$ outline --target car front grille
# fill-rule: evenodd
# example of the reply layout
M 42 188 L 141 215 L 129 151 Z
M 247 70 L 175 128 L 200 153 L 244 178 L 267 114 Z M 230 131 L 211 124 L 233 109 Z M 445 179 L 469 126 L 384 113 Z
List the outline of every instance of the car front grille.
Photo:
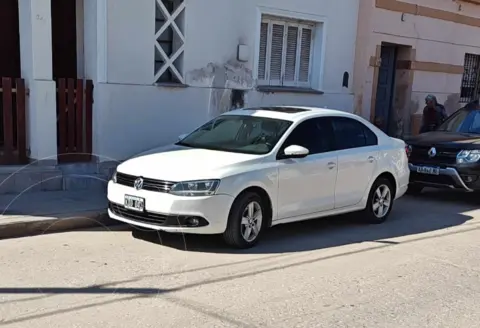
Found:
M 412 146 L 412 151 L 410 155 L 410 162 L 417 164 L 433 164 L 442 167 L 442 165 L 450 165 L 456 163 L 456 158 L 458 151 L 453 149 L 435 147 L 437 152 L 435 157 L 430 158 L 428 154 L 429 150 L 433 147 L 417 146 Z
M 142 189 L 145 190 L 158 192 L 162 192 L 166 193 L 170 191 L 175 182 L 159 180 L 144 178 L 142 177 L 143 181 L 143 185 Z M 117 178 L 117 183 L 125 186 L 134 187 L 134 182 L 140 176 L 135 176 L 129 175 L 122 173 L 117 173 L 116 180 Z
M 125 208 L 124 206 L 113 202 L 109 202 L 108 209 L 114 214 L 125 219 L 140 223 L 145 223 L 158 226 L 171 227 L 203 227 L 209 225 L 208 221 L 204 218 L 200 216 L 174 215 L 170 215 L 154 213 L 146 211 L 136 211 Z M 191 219 L 196 219 L 198 222 L 194 225 L 191 224 Z
M 139 212 L 132 210 L 126 209 L 124 206 L 110 202 L 109 204 L 109 208 L 114 214 L 124 218 L 139 222 L 152 224 L 159 225 L 163 225 L 169 216 L 154 213 L 146 212 Z

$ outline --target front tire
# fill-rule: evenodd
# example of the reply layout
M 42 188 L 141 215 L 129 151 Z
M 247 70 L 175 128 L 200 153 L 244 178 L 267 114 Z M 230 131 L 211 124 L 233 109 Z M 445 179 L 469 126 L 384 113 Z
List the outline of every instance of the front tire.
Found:
M 391 183 L 388 179 L 384 178 L 378 178 L 373 185 L 370 191 L 366 207 L 363 213 L 364 218 L 366 222 L 374 224 L 379 224 L 385 222 L 390 214 L 394 201 L 394 190 Z
M 265 225 L 267 212 L 262 199 L 259 195 L 253 192 L 246 192 L 238 197 L 233 204 L 229 214 L 228 222 L 226 230 L 223 235 L 225 242 L 229 245 L 236 248 L 243 249 L 249 248 L 255 245 L 258 241 L 263 232 L 263 228 Z

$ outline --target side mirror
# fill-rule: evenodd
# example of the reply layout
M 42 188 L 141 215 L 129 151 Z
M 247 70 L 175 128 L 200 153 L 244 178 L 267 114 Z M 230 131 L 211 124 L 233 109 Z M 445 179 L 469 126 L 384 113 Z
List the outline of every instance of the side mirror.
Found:
M 188 134 L 182 134 L 178 137 L 178 141 L 180 141 L 184 139 L 184 138 L 188 136 Z
M 304 147 L 296 145 L 292 145 L 285 148 L 283 156 L 283 158 L 303 158 L 309 155 L 309 150 Z

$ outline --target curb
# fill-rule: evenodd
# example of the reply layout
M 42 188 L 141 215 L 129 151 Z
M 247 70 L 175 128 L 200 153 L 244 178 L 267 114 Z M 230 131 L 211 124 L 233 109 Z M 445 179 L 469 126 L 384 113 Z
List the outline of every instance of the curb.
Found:
M 111 226 L 123 225 L 120 222 L 110 219 L 106 211 L 105 210 L 97 211 L 82 212 L 71 215 L 67 215 L 63 217 L 47 217 L 37 218 L 27 217 L 2 224 L 0 219 L 0 239 L 7 239 L 24 237 L 55 233 L 66 232 L 74 230 L 83 229 L 101 228 Z

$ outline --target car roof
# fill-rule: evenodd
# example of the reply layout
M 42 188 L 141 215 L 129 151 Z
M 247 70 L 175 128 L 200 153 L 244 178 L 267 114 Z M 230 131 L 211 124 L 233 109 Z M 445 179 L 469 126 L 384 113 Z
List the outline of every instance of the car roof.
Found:
M 255 107 L 238 109 L 227 112 L 221 115 L 239 115 L 263 117 L 268 118 L 285 120 L 293 122 L 314 117 L 331 116 L 338 116 L 356 118 L 358 116 L 344 111 L 326 108 L 299 106 L 269 106 L 267 107 Z

